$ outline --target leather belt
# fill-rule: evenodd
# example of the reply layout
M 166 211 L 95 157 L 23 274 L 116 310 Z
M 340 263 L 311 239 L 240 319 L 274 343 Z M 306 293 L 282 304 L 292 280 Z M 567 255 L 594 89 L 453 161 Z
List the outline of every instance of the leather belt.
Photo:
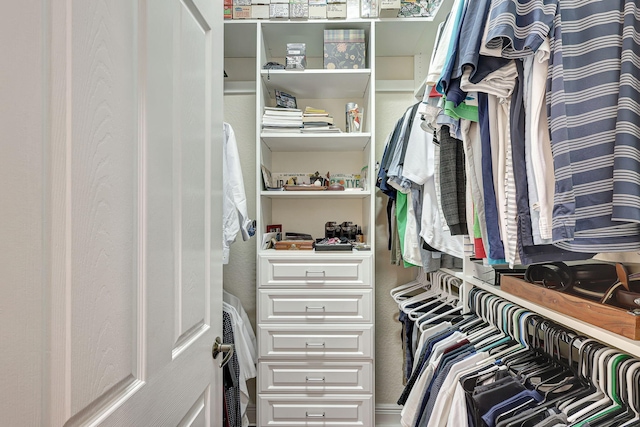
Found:
M 615 297 L 614 295 L 616 305 L 623 308 L 631 310 L 640 309 L 640 293 L 627 291 L 623 289 L 618 289 L 615 293 Z

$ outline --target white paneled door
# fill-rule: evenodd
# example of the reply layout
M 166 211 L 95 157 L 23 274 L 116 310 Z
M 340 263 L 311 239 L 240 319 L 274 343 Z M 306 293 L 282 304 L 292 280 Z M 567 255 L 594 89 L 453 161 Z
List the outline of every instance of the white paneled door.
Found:
M 5 2 L 0 15 L 0 344 L 0 426 L 222 426 L 221 355 L 214 361 L 210 351 L 216 336 L 222 336 L 221 189 L 223 20 L 221 2 L 208 0 L 32 0 Z

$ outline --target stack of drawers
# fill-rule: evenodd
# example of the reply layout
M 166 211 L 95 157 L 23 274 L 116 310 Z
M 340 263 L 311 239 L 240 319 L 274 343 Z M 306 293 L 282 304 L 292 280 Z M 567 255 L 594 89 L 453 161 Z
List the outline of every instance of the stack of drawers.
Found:
M 373 324 L 374 298 L 372 283 L 372 257 L 368 253 L 325 254 L 284 251 L 260 255 L 258 277 L 258 335 L 259 355 L 258 378 L 258 411 L 257 420 L 259 426 L 373 426 L 374 348 Z

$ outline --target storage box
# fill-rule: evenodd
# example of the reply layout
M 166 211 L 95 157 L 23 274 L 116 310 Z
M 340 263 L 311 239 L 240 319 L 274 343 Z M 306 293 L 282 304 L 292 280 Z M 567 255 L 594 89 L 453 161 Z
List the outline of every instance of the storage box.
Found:
M 364 29 L 349 29 L 347 30 L 338 29 L 324 30 L 324 69 L 361 69 L 366 68 L 366 57 L 365 34 Z M 327 5 L 328 8 L 335 5 Z
M 271 19 L 278 19 L 276 18 L 289 19 L 289 6 L 288 2 L 286 3 L 271 3 L 270 6 L 270 14 L 269 14 Z
M 327 19 L 327 4 L 326 0 L 309 0 L 309 19 Z
M 269 4 L 256 4 L 252 5 L 252 19 L 269 19 L 270 8 Z
M 249 19 L 251 18 L 252 8 L 251 6 L 233 6 L 233 19 Z
M 634 340 L 640 340 L 640 316 L 624 309 L 575 296 L 571 294 L 550 289 L 509 276 L 504 276 L 501 281 L 501 290 L 533 303 L 612 332 Z
M 432 0 L 422 0 L 408 1 L 402 0 L 400 6 L 400 10 L 397 17 L 430 17 L 434 16 L 438 9 L 440 3 Z
M 233 17 L 233 6 L 231 5 L 226 5 L 225 3 L 224 8 L 224 19 L 232 19 Z
M 379 16 L 382 18 L 393 18 L 397 17 L 401 7 L 401 0 L 380 0 L 380 9 Z
M 309 5 L 308 0 L 290 0 L 290 6 L 289 17 L 292 19 L 308 19 L 309 15 Z
M 347 15 L 347 7 L 346 3 L 327 3 L 327 19 L 346 19 Z

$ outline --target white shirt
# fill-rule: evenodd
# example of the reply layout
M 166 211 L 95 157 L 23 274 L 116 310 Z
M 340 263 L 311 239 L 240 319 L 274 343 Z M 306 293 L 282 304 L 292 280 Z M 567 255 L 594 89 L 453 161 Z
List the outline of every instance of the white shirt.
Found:
M 248 379 L 257 377 L 256 366 L 253 360 L 250 348 L 250 337 L 247 337 L 244 332 L 244 323 L 240 315 L 234 307 L 223 301 L 223 310 L 231 315 L 234 339 L 234 351 L 237 357 L 239 366 L 240 406 L 241 410 L 242 422 L 243 427 L 249 426 L 249 422 L 246 413 L 247 408 L 250 398 L 248 388 L 246 382 Z
M 253 235 L 252 222 L 248 217 L 246 198 L 241 167 L 235 134 L 230 124 L 224 122 L 223 164 L 223 264 L 228 264 L 229 260 L 230 246 L 236 239 L 237 234 L 241 232 L 243 240 L 248 240 Z

